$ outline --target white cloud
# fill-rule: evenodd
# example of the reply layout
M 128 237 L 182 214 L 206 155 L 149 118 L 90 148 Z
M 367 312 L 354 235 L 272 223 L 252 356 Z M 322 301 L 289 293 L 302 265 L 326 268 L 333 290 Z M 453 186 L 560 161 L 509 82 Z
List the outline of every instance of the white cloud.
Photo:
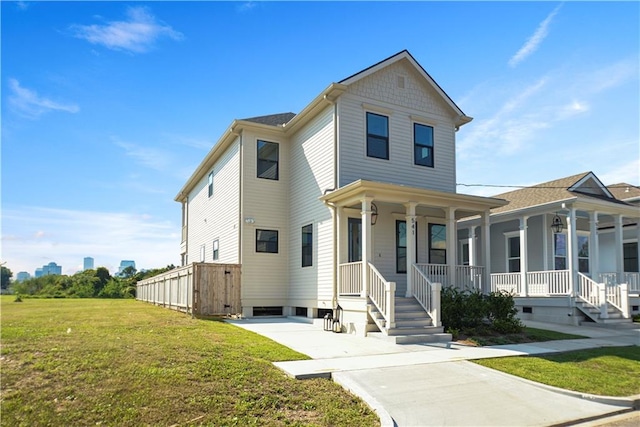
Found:
M 74 36 L 88 41 L 92 44 L 101 45 L 109 49 L 126 51 L 134 53 L 143 53 L 149 51 L 158 39 L 165 37 L 175 40 L 183 40 L 183 34 L 175 30 L 170 26 L 158 20 L 144 7 L 129 7 L 127 11 L 127 21 L 111 21 L 104 25 L 75 25 L 71 26 Z
M 80 110 L 78 106 L 74 104 L 68 104 L 57 102 L 45 97 L 41 97 L 37 92 L 21 86 L 18 80 L 12 78 L 8 80 L 11 93 L 8 98 L 9 104 L 13 111 L 27 118 L 36 119 L 45 113 L 52 111 L 60 111 L 72 113 L 76 113 Z
M 126 142 L 113 138 L 114 144 L 122 148 L 127 156 L 131 157 L 144 166 L 160 171 L 166 171 L 170 169 L 172 161 L 170 153 L 166 151 L 153 147 L 146 147 Z
M 640 159 L 635 159 L 625 163 L 617 165 L 608 171 L 597 175 L 605 185 L 610 185 L 620 183 L 626 183 L 638 186 L 640 183 Z
M 510 67 L 515 67 L 521 62 L 537 50 L 537 49 L 547 36 L 550 24 L 553 19 L 558 12 L 562 5 L 558 5 L 539 25 L 535 32 L 533 34 L 518 51 L 515 55 L 511 57 L 508 63 Z
M 178 224 L 160 220 L 148 214 L 136 214 L 120 212 L 79 211 L 26 206 L 14 208 L 3 208 L 2 260 L 14 272 L 27 271 L 33 274 L 35 269 L 52 261 L 63 267 L 63 274 L 73 274 L 76 270 L 81 269 L 82 259 L 87 256 L 95 257 L 96 266 L 106 266 L 113 274 L 117 269 L 121 259 L 134 259 L 138 269 L 161 267 L 171 263 L 178 264 L 179 256 L 180 230 Z

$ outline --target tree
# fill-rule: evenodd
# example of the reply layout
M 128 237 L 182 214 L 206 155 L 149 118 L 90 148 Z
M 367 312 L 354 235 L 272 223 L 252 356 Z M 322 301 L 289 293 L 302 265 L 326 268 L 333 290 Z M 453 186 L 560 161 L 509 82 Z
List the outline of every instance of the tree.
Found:
M 130 278 L 134 276 L 136 274 L 137 270 L 133 266 L 129 266 L 125 268 L 124 268 L 121 273 L 121 276 L 125 278 Z
M 1 266 L 0 288 L 5 291 L 9 286 L 11 279 L 13 275 L 12 271 L 8 268 L 4 266 Z

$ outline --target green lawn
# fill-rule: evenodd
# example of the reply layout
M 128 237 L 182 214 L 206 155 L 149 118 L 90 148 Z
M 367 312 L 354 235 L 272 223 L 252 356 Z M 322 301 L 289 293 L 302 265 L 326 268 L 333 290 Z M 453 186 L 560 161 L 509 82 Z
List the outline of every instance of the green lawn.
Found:
M 133 300 L 59 299 L 25 299 L 20 303 L 13 302 L 16 297 L 1 297 L 2 344 L 0 361 L 2 370 L 1 409 L 3 425 L 116 425 L 121 426 L 168 425 L 275 425 L 366 426 L 379 425 L 379 420 L 365 404 L 333 382 L 321 379 L 302 381 L 290 379 L 272 365 L 273 361 L 306 359 L 307 357 L 258 335 L 220 321 L 192 319 L 186 315 Z
M 589 394 L 612 396 L 628 396 L 640 394 L 640 347 L 636 346 L 628 347 L 609 347 L 537 356 L 515 357 L 475 360 L 475 363 L 545 384 Z
M 488 328 L 481 328 L 462 334 L 458 338 L 459 342 L 469 345 L 483 346 L 513 344 L 536 342 L 588 338 L 584 336 L 527 327 L 525 327 L 518 333 L 502 334 Z

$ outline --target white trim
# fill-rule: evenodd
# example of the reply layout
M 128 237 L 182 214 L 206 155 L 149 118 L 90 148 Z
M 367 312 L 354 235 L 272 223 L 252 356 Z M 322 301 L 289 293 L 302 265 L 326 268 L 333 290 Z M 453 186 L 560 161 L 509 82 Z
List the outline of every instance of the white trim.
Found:
M 393 113 L 393 110 L 377 105 L 366 103 L 362 103 L 362 107 L 365 112 L 368 111 L 379 114 L 383 114 L 390 117 Z

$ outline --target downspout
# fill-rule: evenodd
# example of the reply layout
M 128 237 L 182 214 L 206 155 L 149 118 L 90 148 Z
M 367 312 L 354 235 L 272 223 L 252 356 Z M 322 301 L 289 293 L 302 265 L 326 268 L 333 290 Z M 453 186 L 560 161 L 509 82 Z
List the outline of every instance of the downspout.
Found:
M 337 239 L 338 232 L 337 207 L 331 203 L 326 204 L 332 209 L 333 246 L 333 254 L 332 258 L 333 266 L 332 306 L 332 308 L 338 307 L 338 291 L 337 287 L 338 277 L 338 262 L 337 257 L 338 253 L 337 246 L 339 243 Z M 338 107 L 336 101 L 331 99 L 326 94 L 323 98 L 333 106 L 333 155 L 334 159 L 333 172 L 333 190 L 338 189 L 338 126 L 337 121 L 338 117 L 337 110 Z

